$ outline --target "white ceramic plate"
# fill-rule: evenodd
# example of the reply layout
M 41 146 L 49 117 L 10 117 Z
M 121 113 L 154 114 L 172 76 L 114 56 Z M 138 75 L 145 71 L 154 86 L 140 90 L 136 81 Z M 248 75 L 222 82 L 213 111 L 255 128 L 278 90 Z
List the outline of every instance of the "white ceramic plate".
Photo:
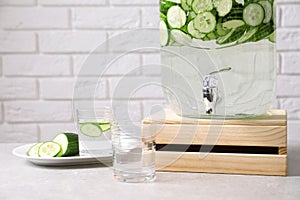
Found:
M 35 143 L 31 144 L 28 144 L 17 147 L 11 152 L 16 156 L 24 158 L 29 161 L 37 165 L 50 166 L 64 166 L 79 165 L 94 164 L 101 163 L 109 165 L 111 165 L 112 161 L 112 156 L 111 154 L 100 156 L 79 156 L 61 157 L 47 158 L 33 157 L 29 157 L 27 154 L 28 149 Z

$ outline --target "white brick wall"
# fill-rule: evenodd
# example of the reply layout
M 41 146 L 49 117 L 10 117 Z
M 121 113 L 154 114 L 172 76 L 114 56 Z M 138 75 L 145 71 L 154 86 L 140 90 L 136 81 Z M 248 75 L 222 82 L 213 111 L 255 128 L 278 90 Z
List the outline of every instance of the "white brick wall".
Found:
M 151 27 L 158 27 L 158 0 L 0 0 L 0 142 L 34 142 L 40 140 L 51 140 L 59 131 L 76 131 L 73 123 L 71 102 L 75 80 L 82 64 L 90 52 L 109 37 L 121 32 L 136 28 Z M 277 99 L 273 104 L 282 109 L 287 109 L 291 126 L 289 130 L 295 132 L 300 129 L 300 0 L 278 0 L 277 10 L 279 14 L 277 18 L 278 28 L 278 58 Z M 160 62 L 159 56 L 153 52 L 141 56 L 135 53 L 124 56 L 112 64 L 114 68 L 110 70 L 102 80 L 95 96 L 98 105 L 107 105 L 113 89 L 124 73 L 128 73 L 141 64 L 146 66 L 130 75 L 138 82 L 142 76 L 147 77 L 148 80 L 159 81 L 160 69 L 154 66 Z M 155 86 L 148 86 L 148 92 L 141 90 L 135 95 L 133 102 L 128 105 L 130 112 L 136 111 L 137 116 L 146 115 L 156 109 L 155 105 L 163 103 L 162 92 Z M 97 80 L 92 71 L 87 70 L 84 75 L 87 79 L 79 86 L 84 89 Z M 115 46 L 120 50 L 129 44 L 123 43 Z M 101 58 L 105 58 L 106 52 L 99 51 Z M 76 103 L 84 105 L 87 101 L 82 99 Z M 120 94 L 119 99 L 125 98 L 127 94 Z M 97 68 L 98 66 L 90 66 L 91 70 Z M 104 63 L 98 62 L 99 67 Z
M 12 53 L 29 52 L 34 53 L 36 50 L 36 37 L 34 33 L 30 32 L 23 32 L 5 31 L 1 30 L 0 35 L 0 53 Z
M 56 56 L 50 55 L 2 55 L 3 67 L 3 74 L 6 76 L 18 76 L 22 77 L 27 76 L 35 76 L 39 77 L 44 76 L 66 76 L 70 75 L 71 71 L 71 59 L 69 56 L 61 55 L 54 55 Z
M 30 7 L 22 8 L 13 8 L 0 8 L 0 27 L 7 29 L 51 29 L 68 28 L 69 22 L 68 24 L 69 19 L 68 10 L 67 8 L 46 8 L 38 7 L 34 8 Z
M 39 33 L 39 39 L 40 51 L 44 53 L 81 53 L 83 52 L 88 53 L 95 49 L 99 45 L 106 40 L 106 33 L 103 31 L 73 31 L 51 31 L 43 32 Z

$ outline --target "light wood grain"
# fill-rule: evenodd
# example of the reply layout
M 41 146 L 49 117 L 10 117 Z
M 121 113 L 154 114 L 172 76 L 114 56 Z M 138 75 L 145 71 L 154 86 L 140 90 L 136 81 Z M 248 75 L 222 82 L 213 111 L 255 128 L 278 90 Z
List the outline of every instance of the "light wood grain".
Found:
M 156 143 L 161 144 L 191 144 L 228 145 L 256 146 L 262 146 L 277 147 L 279 146 L 286 147 L 286 126 L 254 126 L 232 125 L 212 125 L 175 124 L 144 124 L 143 128 L 144 134 L 155 133 L 156 135 Z
M 266 114 L 252 118 L 236 119 L 207 119 L 187 118 L 176 115 L 173 111 L 169 109 L 165 109 L 153 115 L 148 117 L 143 120 L 143 123 L 147 124 L 151 123 L 170 124 L 195 124 L 210 125 L 214 124 L 221 125 L 237 125 L 260 126 L 286 126 L 287 121 L 286 118 L 286 111 L 282 110 L 273 110 Z
M 278 150 L 278 154 L 281 155 L 286 155 L 287 153 L 287 147 L 279 147 Z
M 276 175 L 283 176 L 287 175 L 286 165 L 287 155 L 269 155 L 247 154 L 237 154 L 223 153 L 225 154 L 211 153 L 207 154 L 201 153 L 187 152 L 183 153 L 175 152 L 156 152 L 156 169 L 160 171 L 175 171 L 198 172 L 219 173 L 242 174 L 272 175 Z

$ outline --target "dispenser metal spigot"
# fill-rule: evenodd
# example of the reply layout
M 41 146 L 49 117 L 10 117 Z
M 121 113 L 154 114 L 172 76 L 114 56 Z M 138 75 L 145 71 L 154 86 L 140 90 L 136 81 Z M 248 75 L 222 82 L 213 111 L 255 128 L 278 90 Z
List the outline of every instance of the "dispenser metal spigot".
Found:
M 231 67 L 226 67 L 228 68 L 224 68 L 217 71 L 214 71 L 205 76 L 203 80 L 203 89 L 202 87 L 204 102 L 205 106 L 206 114 L 215 114 L 215 107 L 217 102 L 219 98 L 218 93 L 218 79 L 216 75 L 214 74 L 231 70 Z

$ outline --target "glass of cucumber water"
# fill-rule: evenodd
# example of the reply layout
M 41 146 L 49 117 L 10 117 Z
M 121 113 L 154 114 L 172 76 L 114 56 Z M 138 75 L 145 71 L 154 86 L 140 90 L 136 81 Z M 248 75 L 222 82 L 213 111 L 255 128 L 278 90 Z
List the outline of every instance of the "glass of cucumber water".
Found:
M 79 150 L 80 156 L 106 156 L 112 154 L 111 133 L 112 112 L 109 107 L 104 107 L 100 109 L 89 109 L 91 110 L 85 109 L 77 110 L 77 119 L 79 138 Z
M 114 178 L 122 182 L 153 182 L 155 179 L 155 144 L 153 136 L 142 133 L 141 122 L 123 121 L 113 122 L 112 129 L 113 158 L 113 164 Z

